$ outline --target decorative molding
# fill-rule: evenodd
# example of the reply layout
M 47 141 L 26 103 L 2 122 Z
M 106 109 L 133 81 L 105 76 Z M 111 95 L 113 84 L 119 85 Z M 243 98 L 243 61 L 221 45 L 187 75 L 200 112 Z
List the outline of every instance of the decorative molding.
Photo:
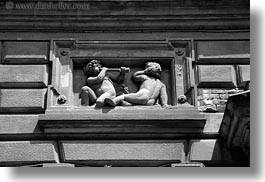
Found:
M 67 100 L 66 96 L 62 95 L 59 95 L 59 97 L 57 99 L 58 104 L 65 104 Z
M 122 106 L 111 110 L 105 114 L 105 112 L 109 108 L 104 108 L 101 110 L 97 110 L 90 108 L 75 110 L 69 110 L 65 111 L 61 110 L 51 110 L 44 114 L 39 115 L 39 123 L 44 128 L 44 132 L 46 135 L 53 134 L 58 134 L 58 135 L 67 133 L 76 134 L 92 134 L 96 136 L 102 137 L 101 134 L 108 138 L 111 137 L 117 138 L 121 137 L 124 139 L 127 137 L 141 138 L 142 137 L 155 137 L 160 138 L 165 137 L 169 134 L 177 136 L 178 134 L 185 133 L 201 133 L 206 121 L 205 116 L 199 113 L 197 109 L 193 107 L 185 108 L 168 109 L 158 108 L 154 106 L 138 107 L 132 107 L 121 108 Z M 150 113 L 147 116 L 146 113 Z
M 182 76 L 183 66 L 178 64 L 177 66 L 176 64 L 176 76 Z
M 176 50 L 175 53 L 179 56 L 185 55 L 183 54 L 186 53 L 182 50 Z
M 56 31 L 60 30 L 67 31 L 83 32 L 90 31 L 110 31 L 121 30 L 125 31 L 154 30 L 238 30 L 242 29 L 250 31 L 250 18 L 249 11 L 250 3 L 246 0 L 236 1 L 220 0 L 217 5 L 215 1 L 206 0 L 202 1 L 181 0 L 175 1 L 115 1 L 58 1 L 54 2 L 50 1 L 18 1 L 14 0 L 12 4 L 9 4 L 10 1 L 2 2 L 0 4 L 1 11 L 0 16 L 0 31 L 11 30 L 21 30 L 30 31 L 34 30 L 49 31 Z M 233 16 L 230 15 L 233 11 Z
M 63 57 L 64 56 L 68 55 L 68 51 L 66 50 L 61 50 L 60 53 Z

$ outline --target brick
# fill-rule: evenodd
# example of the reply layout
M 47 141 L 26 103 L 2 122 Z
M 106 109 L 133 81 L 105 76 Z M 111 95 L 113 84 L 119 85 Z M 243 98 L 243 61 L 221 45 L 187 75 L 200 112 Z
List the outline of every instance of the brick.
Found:
M 220 94 L 220 99 L 226 99 L 227 100 L 229 96 L 228 94 Z
M 4 142 L 0 142 L 0 164 L 1 166 L 18 165 L 26 165 L 39 163 L 58 162 L 58 158 L 56 146 L 55 142 L 49 141 L 2 141 Z
M 222 141 L 218 140 L 201 140 L 197 141 L 195 140 L 191 140 L 190 157 L 190 161 L 221 161 L 222 159 Z
M 212 89 L 212 92 L 210 93 L 215 94 L 225 94 L 229 91 L 226 90 L 220 89 Z
M 0 89 L 0 101 L 1 99 L 0 106 L 0 112 L 8 112 L 17 111 L 21 109 L 23 109 L 20 111 L 34 111 L 36 112 L 43 111 L 45 106 L 45 94 L 47 89 Z
M 212 90 L 211 89 L 207 90 L 209 89 L 205 90 L 206 89 L 202 90 L 202 94 L 211 94 L 212 92 Z
M 128 161 L 132 160 L 143 161 L 157 161 L 155 160 L 162 161 L 182 161 L 184 157 L 184 143 L 180 141 L 176 141 L 175 143 L 161 142 L 162 143 L 148 142 L 143 143 L 139 142 L 124 142 L 106 141 L 108 142 L 100 141 L 93 142 L 89 141 L 62 141 L 62 147 L 64 159 L 65 162 L 82 161 L 107 161 L 120 160 L 124 161 L 124 160 Z
M 47 86 L 48 79 L 47 66 L 45 65 L 1 65 L 0 68 L 0 87 L 28 87 L 43 87 Z
M 211 94 L 202 94 L 202 99 L 210 99 L 211 98 Z
M 227 100 L 224 100 L 220 99 L 219 102 L 220 105 L 225 105 L 227 102 Z
M 200 101 L 204 100 L 203 95 L 199 95 L 197 98 L 198 101 Z
M 216 99 L 216 98 L 212 100 L 213 104 L 216 104 L 214 105 L 219 104 L 219 99 Z
M 32 134 L 41 133 L 41 129 L 38 125 L 38 115 L 0 115 L 0 134 Z
M 217 88 L 236 87 L 236 76 L 235 71 L 233 66 L 227 65 L 213 65 L 215 66 L 209 65 L 200 65 L 199 67 L 198 65 L 199 79 L 199 87 L 208 87 Z
M 214 105 L 204 105 L 199 107 L 198 106 L 199 111 L 204 112 L 209 112 L 210 113 L 218 111 L 216 110 L 216 106 Z
M 202 95 L 203 99 L 210 99 L 219 98 L 219 94 L 204 94 Z
M 46 62 L 48 57 L 48 54 L 49 46 L 48 42 L 39 42 L 19 41 L 7 41 L 5 42 L 4 43 L 4 50 L 5 48 L 4 57 L 4 62 L 7 63 L 35 63 Z

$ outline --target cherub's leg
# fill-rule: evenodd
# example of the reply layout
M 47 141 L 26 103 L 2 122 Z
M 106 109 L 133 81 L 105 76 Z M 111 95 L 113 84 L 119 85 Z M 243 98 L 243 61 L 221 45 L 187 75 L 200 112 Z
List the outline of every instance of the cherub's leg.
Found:
M 109 105 L 114 106 L 115 106 L 120 103 L 124 100 L 124 95 L 119 95 L 121 96 L 118 96 L 112 99 L 110 98 L 106 98 L 106 101 Z M 127 95 L 126 93 L 125 95 Z
M 136 92 L 138 93 L 133 93 L 121 95 L 117 97 L 116 97 L 113 99 L 106 99 L 106 102 L 112 106 L 115 106 L 119 104 L 124 101 L 126 101 L 130 103 L 135 104 L 145 105 L 147 102 L 148 101 L 145 94 L 140 92 Z
M 155 103 L 155 99 L 152 99 L 148 100 L 149 101 L 145 104 L 149 106 L 156 104 Z
M 123 106 L 133 106 L 133 104 L 126 101 L 122 101 L 120 105 Z
M 148 98 L 143 94 L 139 92 L 138 93 L 126 94 L 124 100 L 130 103 L 143 105 L 147 105 L 146 104 L 148 100 L 147 100 Z
M 101 108 L 104 104 L 106 98 L 111 98 L 115 97 L 114 93 L 110 92 L 107 92 L 103 94 L 96 100 L 96 106 L 97 108 Z
M 90 87 L 86 86 L 84 86 L 83 88 L 82 86 L 81 99 L 81 105 L 88 106 L 90 105 L 88 104 L 92 104 L 95 103 L 95 102 L 97 98 L 96 94 L 95 93 Z

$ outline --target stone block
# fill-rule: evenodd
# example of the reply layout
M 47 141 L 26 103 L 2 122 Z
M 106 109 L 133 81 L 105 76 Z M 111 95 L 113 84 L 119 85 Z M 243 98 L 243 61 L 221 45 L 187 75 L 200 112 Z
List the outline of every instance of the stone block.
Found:
M 0 112 L 10 112 L 14 111 L 15 112 L 19 111 L 24 112 L 30 111 L 35 112 L 39 112 L 44 110 L 45 108 L 45 98 L 46 90 L 48 89 L 0 89 Z
M 199 67 L 198 65 L 199 81 L 198 87 L 208 87 L 217 88 L 236 87 L 236 76 L 235 71 L 233 66 L 227 65 L 200 65 Z
M 7 41 L 5 42 L 4 43 L 4 62 L 7 63 L 34 63 L 47 62 L 48 55 L 49 49 L 49 43 L 47 42 L 19 41 Z
M 183 161 L 184 157 L 184 144 L 182 141 L 170 142 L 152 142 L 148 141 L 144 142 L 134 141 L 93 141 L 61 141 L 62 148 L 62 152 L 64 157 L 64 162 L 79 162 L 83 163 L 92 164 L 96 161 L 107 161 L 111 164 L 116 161 L 125 162 L 134 160 L 140 163 L 143 161 L 169 161 L 167 162 L 174 161 L 178 162 Z
M 212 140 L 191 140 L 190 153 L 190 161 L 221 161 L 222 159 L 222 142 L 223 141 L 214 139 Z
M 52 163 L 59 162 L 58 157 L 56 146 L 56 143 L 51 141 L 1 141 L 0 144 L 0 166 L 13 166 L 15 165 L 20 166 L 32 164 L 43 163 Z
M 223 113 L 205 113 L 206 121 L 205 128 L 204 126 L 203 132 L 206 133 L 212 132 L 213 133 L 218 133 L 218 131 L 219 131 L 223 116 Z
M 247 81 L 250 81 L 250 65 L 240 65 L 239 67 L 238 65 L 239 77 L 239 86 L 244 87 L 245 87 Z
M 0 134 L 32 134 L 41 133 L 41 129 L 38 125 L 38 115 L 0 115 Z
M 245 54 L 250 53 L 250 42 L 248 41 L 201 41 L 197 43 L 198 49 L 199 54 L 206 56 L 229 55 L 230 54 Z
M 17 87 L 43 87 L 47 86 L 48 79 L 47 66 L 45 65 L 0 65 L 0 87 Z

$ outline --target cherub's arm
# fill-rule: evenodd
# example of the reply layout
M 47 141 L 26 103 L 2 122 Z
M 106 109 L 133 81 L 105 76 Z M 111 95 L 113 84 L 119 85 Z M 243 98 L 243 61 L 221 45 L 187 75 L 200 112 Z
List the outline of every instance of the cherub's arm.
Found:
M 106 72 L 108 68 L 104 67 L 103 67 L 99 74 L 97 75 L 99 76 L 93 77 L 88 77 L 87 79 L 87 83 L 90 85 L 102 83 L 103 80 L 106 74 Z
M 160 98 L 160 102 L 162 106 L 163 107 L 167 107 L 168 106 L 167 101 L 168 103 L 168 98 L 165 84 L 161 83 L 162 85 L 162 87 L 160 91 L 160 96 L 159 100 Z
M 121 67 L 120 72 L 121 73 L 117 76 L 112 76 L 111 74 L 107 75 L 109 76 L 111 80 L 118 82 L 123 82 L 125 78 L 126 67 Z
M 140 82 L 142 82 L 148 79 L 148 76 L 146 74 L 146 70 L 141 70 L 143 71 L 139 71 L 135 72 L 132 78 L 133 78 L 133 80 Z

